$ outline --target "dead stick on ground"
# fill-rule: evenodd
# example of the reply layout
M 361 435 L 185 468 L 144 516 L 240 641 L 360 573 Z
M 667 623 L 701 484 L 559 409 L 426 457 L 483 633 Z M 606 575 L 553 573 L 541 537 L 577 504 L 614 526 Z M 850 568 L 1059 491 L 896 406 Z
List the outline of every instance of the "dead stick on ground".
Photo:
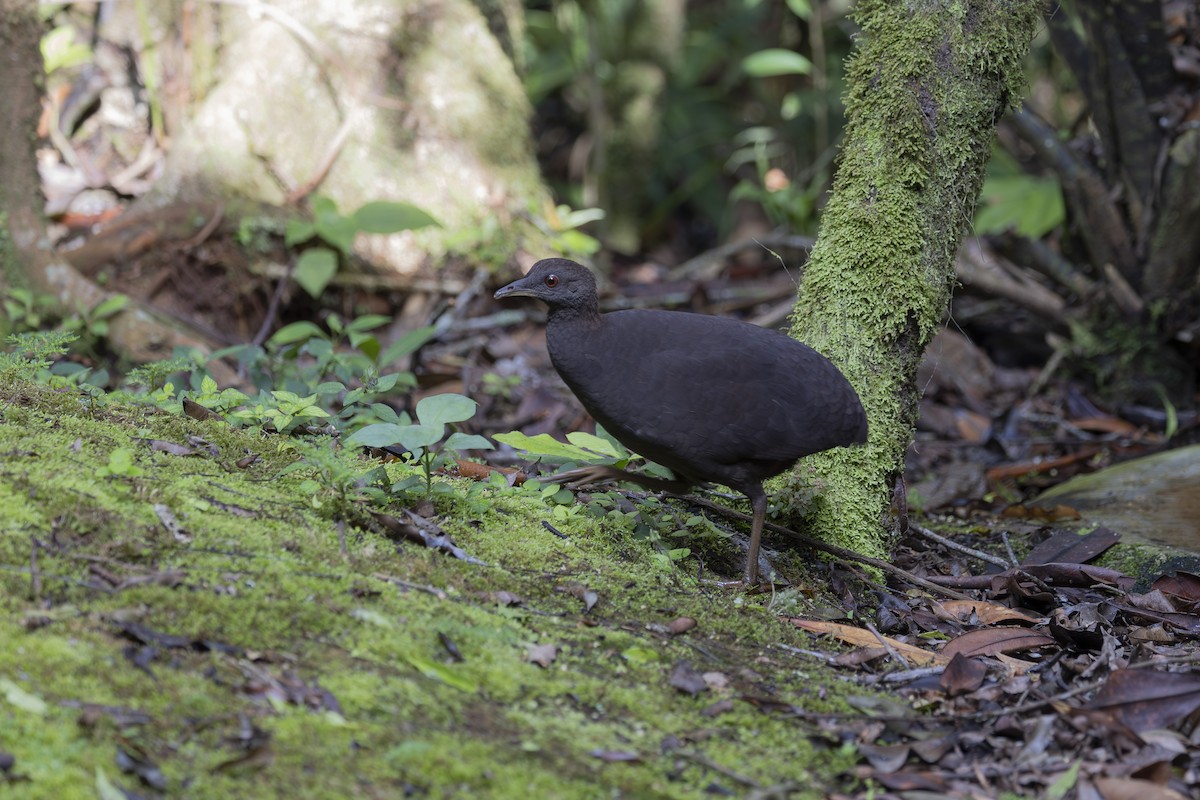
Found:
M 960 552 L 1005 570 L 1009 569 L 1017 563 L 1016 561 L 1010 563 L 999 557 L 957 543 L 929 529 L 912 523 L 909 528 L 922 536 L 950 549 Z
M 37 555 L 38 555 L 39 543 L 36 537 L 31 536 L 31 551 L 30 560 L 31 588 L 34 600 L 40 603 L 42 594 L 42 584 Z

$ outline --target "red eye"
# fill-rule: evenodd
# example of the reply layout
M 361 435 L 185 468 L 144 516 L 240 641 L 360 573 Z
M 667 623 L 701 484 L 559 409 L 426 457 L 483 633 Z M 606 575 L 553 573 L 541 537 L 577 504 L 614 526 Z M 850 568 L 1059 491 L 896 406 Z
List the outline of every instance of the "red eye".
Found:
M 545 276 L 544 283 L 548 288 L 554 288 L 558 285 L 559 281 L 558 275 L 553 274 Z

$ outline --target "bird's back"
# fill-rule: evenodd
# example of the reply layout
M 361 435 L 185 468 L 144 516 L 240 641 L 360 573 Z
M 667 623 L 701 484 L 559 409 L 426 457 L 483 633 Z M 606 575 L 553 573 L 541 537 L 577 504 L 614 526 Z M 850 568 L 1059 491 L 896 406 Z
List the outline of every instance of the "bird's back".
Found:
M 610 313 L 588 322 L 576 321 L 548 327 L 547 340 L 554 366 L 590 413 L 621 441 L 648 457 L 698 479 L 730 481 L 721 465 L 741 465 L 762 476 L 775 474 L 800 457 L 833 447 L 866 441 L 866 422 L 859 398 L 839 370 L 819 353 L 783 334 L 731 319 L 676 312 L 635 310 Z

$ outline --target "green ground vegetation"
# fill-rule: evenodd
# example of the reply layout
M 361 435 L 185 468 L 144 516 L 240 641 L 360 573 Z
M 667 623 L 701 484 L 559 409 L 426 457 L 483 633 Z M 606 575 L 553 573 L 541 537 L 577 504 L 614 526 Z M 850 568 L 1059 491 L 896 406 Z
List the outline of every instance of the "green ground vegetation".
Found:
M 557 494 L 437 476 L 453 490 L 433 493 L 426 512 L 469 558 L 384 536 L 375 513 L 405 520 L 404 508 L 373 505 L 298 463 L 301 437 L 261 432 L 31 381 L 10 371 L 0 378 L 0 750 L 12 763 L 0 776 L 0 794 L 26 798 L 117 797 L 121 788 L 151 796 L 226 797 L 697 797 L 790 784 L 796 797 L 822 797 L 857 760 L 853 746 L 819 730 L 819 715 L 850 711 L 857 688 L 839 680 L 809 654 L 814 641 L 771 612 L 769 596 L 749 596 L 697 579 L 695 559 L 674 560 L 620 516 L 578 513 Z M 347 470 L 378 475 L 378 466 L 350 448 L 328 455 Z M 386 468 L 394 481 L 420 468 L 399 463 Z M 673 635 L 671 622 L 693 619 L 696 627 Z M 683 661 L 704 679 L 688 683 Z

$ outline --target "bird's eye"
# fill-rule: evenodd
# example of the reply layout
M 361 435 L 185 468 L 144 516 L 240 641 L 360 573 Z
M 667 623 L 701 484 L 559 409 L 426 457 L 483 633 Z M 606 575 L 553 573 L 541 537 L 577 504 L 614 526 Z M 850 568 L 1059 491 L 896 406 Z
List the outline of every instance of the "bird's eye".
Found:
M 549 288 L 554 288 L 558 285 L 559 281 L 558 276 L 554 274 L 549 274 L 544 279 L 544 284 Z

